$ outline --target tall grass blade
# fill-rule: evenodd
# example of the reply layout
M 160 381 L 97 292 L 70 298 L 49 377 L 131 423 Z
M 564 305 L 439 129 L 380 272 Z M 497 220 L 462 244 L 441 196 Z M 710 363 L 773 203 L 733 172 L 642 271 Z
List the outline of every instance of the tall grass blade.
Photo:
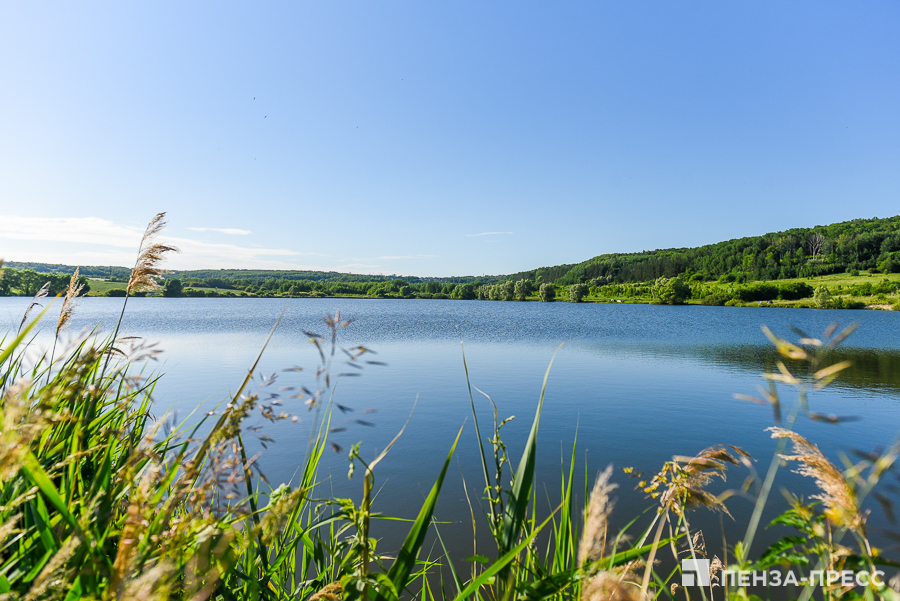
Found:
M 539 400 L 530 432 L 514 478 L 502 525 L 500 545 L 500 553 L 505 553 L 509 550 L 518 538 L 523 528 L 534 477 L 536 457 L 536 446 L 539 423 L 544 400 L 548 377 L 557 353 L 562 346 L 562 343 L 554 353 L 545 373 Z
M 447 470 L 463 430 L 461 427 L 448 454 L 442 469 L 438 477 L 412 525 L 408 534 L 398 554 L 387 575 L 396 590 L 401 591 L 408 585 L 409 576 L 416 562 L 418 553 L 424 541 L 428 526 L 432 519 L 433 514 Z M 380 594 L 378 598 L 383 598 Z

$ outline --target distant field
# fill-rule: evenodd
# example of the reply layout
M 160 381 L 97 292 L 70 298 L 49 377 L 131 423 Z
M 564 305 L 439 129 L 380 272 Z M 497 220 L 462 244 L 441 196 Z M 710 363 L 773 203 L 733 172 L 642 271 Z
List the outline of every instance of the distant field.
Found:
M 89 282 L 90 290 L 88 296 L 105 296 L 108 291 L 114 289 L 120 289 L 124 290 L 126 286 L 126 282 L 111 282 L 91 279 Z

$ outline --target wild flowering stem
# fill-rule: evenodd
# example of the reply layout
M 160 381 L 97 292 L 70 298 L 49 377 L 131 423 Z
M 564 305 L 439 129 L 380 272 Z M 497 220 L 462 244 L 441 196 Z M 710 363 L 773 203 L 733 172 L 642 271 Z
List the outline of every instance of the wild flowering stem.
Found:
M 745 555 L 749 552 L 750 547 L 754 538 L 764 509 L 780 465 L 782 461 L 781 456 L 784 452 L 787 441 L 787 438 L 781 438 L 777 446 L 761 489 L 748 525 L 743 542 L 743 548 Z M 801 403 L 798 402 L 794 407 L 785 424 L 787 430 L 791 430 L 801 408 Z

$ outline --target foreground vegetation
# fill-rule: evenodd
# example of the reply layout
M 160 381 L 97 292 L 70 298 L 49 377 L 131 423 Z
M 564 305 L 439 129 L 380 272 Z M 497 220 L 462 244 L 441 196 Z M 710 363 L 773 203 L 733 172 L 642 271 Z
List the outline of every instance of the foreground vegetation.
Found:
M 0 593 L 4 599 L 189 599 L 194 600 L 335 599 L 580 599 L 596 601 L 701 598 L 751 599 L 751 588 L 726 577 L 736 570 L 795 570 L 804 575 L 855 570 L 872 574 L 893 564 L 868 540 L 866 502 L 897 462 L 898 446 L 835 466 L 793 428 L 803 418 L 840 424 L 841 418 L 814 413 L 807 396 L 832 382 L 848 364 L 826 365 L 831 350 L 853 331 L 829 328 L 819 340 L 803 333 L 797 345 L 764 331 L 783 358 L 758 397 L 739 397 L 772 408 L 778 449 L 764 474 L 757 476 L 745 451 L 725 445 L 708 448 L 694 457 L 675 456 L 653 475 L 632 474 L 646 495 L 654 520 L 640 532 L 614 531 L 608 526 L 615 486 L 611 468 L 598 475 L 590 492 L 588 477 L 576 475 L 576 446 L 559 474 L 560 506 L 544 514 L 538 509 L 535 471 L 544 389 L 540 392 L 528 439 L 519 453 L 507 448 L 500 433 L 504 424 L 494 404 L 492 425 L 485 427 L 470 385 L 471 431 L 483 472 L 482 497 L 471 499 L 474 520 L 482 514 L 493 546 L 464 564 L 446 554 L 423 556 L 425 536 L 469 536 L 434 521 L 434 508 L 463 429 L 459 430 L 443 464 L 434 466 L 434 483 L 416 516 L 406 516 L 407 537 L 397 549 L 381 550 L 370 535 L 378 463 L 387 460 L 393 441 L 377 457 L 362 457 L 357 444 L 349 453 L 350 474 L 357 473 L 361 491 L 356 499 L 331 498 L 317 474 L 327 448 L 336 376 L 330 372 L 335 355 L 363 365 L 370 349 L 356 346 L 339 355 L 338 335 L 350 323 L 336 315 L 324 318 L 325 335 L 306 333 L 320 356 L 309 385 L 296 396 L 316 420 L 296 480 L 274 486 L 262 481 L 244 440 L 255 433 L 246 420 L 256 413 L 271 422 L 294 419 L 267 390 L 271 377 L 254 389 L 257 358 L 224 408 L 191 425 L 150 417 L 155 378 L 140 377 L 140 369 L 154 351 L 118 338 L 89 336 L 29 363 L 27 350 L 37 323 L 49 315 L 32 304 L 17 329 L 0 340 Z M 743 540 L 730 543 L 725 558 L 708 557 L 702 534 L 690 525 L 691 510 L 727 511 L 726 501 L 735 491 L 714 495 L 707 488 L 716 479 L 725 480 L 728 468 L 751 470 L 743 493 L 754 497 L 754 511 Z M 776 522 L 796 531 L 760 554 L 750 556 L 763 511 L 784 461 L 814 480 L 820 492 L 808 502 L 797 497 Z M 899 598 L 885 578 L 869 578 L 864 586 L 845 586 L 841 579 L 796 586 L 787 593 L 796 598 Z M 160 258 L 172 249 L 152 242 L 163 223 L 161 214 L 151 225 L 128 283 L 128 292 L 154 287 Z M 711 559 L 710 587 L 681 587 L 680 560 L 689 557 Z M 72 277 L 55 326 L 57 340 L 70 319 L 80 292 L 77 277 Z M 778 385 L 797 390 L 796 402 L 783 401 Z

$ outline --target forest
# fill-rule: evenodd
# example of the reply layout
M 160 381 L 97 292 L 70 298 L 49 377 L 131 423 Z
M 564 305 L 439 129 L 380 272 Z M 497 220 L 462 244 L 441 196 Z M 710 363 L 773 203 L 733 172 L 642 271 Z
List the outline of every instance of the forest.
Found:
M 844 272 L 874 270 L 883 273 L 900 272 L 900 215 L 888 218 L 859 219 L 809 228 L 798 228 L 758 236 L 735 239 L 693 248 L 664 249 L 637 253 L 618 253 L 601 255 L 580 263 L 545 267 L 509 275 L 505 279 L 521 279 L 565 285 L 580 283 L 604 284 L 654 281 L 660 277 L 686 276 L 696 281 L 712 281 L 723 277 L 730 282 L 760 281 L 812 277 Z

